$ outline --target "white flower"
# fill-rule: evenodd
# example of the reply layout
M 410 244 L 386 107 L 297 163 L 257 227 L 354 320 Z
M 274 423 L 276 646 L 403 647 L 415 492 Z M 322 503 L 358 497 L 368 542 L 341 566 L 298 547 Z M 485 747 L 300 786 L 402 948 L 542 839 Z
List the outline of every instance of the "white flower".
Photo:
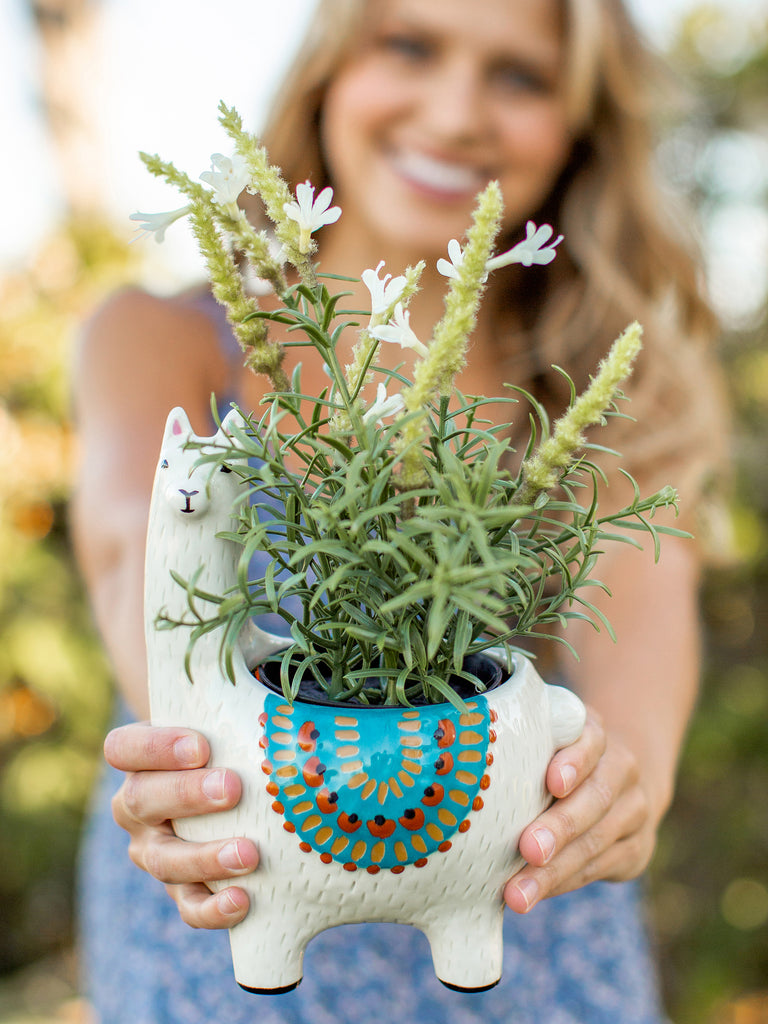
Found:
M 562 234 L 553 241 L 549 241 L 553 233 L 552 227 L 546 223 L 538 227 L 530 220 L 526 226 L 526 238 L 508 251 L 490 259 L 486 265 L 489 271 L 515 263 L 520 263 L 525 266 L 530 266 L 534 264 L 545 265 L 553 261 L 556 255 L 556 247 L 563 239 Z
M 382 382 L 378 384 L 376 398 L 367 411 L 363 414 L 363 421 L 366 423 L 372 420 L 380 423 L 384 418 L 395 414 L 401 411 L 404 406 L 404 400 L 401 394 L 397 394 L 392 396 L 387 397 L 386 385 Z
M 192 207 L 188 205 L 172 211 L 157 213 L 148 213 L 136 212 L 130 215 L 129 219 L 138 223 L 135 236 L 136 240 L 154 233 L 156 243 L 164 242 L 165 231 L 177 220 L 187 215 Z
M 210 185 L 213 190 L 213 200 L 218 204 L 225 207 L 231 204 L 236 204 L 238 198 L 250 181 L 246 160 L 237 153 L 231 158 L 219 153 L 213 153 L 211 157 L 211 170 L 200 173 L 200 179 Z
M 460 243 L 455 239 L 451 239 L 448 244 L 448 254 L 451 262 L 441 257 L 437 262 L 437 270 L 444 276 L 451 278 L 458 279 L 459 275 L 459 269 L 463 263 L 464 255 Z
M 334 223 L 342 213 L 340 207 L 329 207 L 333 197 L 333 190 L 330 186 L 323 189 L 315 200 L 314 195 L 314 188 L 308 181 L 296 187 L 296 201 L 284 204 L 284 211 L 289 218 L 298 222 L 300 231 L 299 251 L 303 254 L 308 253 L 311 233 L 324 225 Z
M 395 303 L 399 301 L 406 283 L 406 277 L 402 275 L 394 278 L 389 274 L 380 280 L 379 273 L 384 266 L 384 262 L 382 259 L 375 270 L 367 269 L 362 273 L 361 278 L 371 294 L 372 317 L 383 314 Z
M 402 303 L 397 302 L 392 320 L 390 324 L 369 328 L 369 333 L 374 337 L 380 340 L 399 344 L 403 348 L 410 348 L 422 357 L 427 354 L 427 347 L 418 338 L 410 327 L 410 313 L 404 310 Z

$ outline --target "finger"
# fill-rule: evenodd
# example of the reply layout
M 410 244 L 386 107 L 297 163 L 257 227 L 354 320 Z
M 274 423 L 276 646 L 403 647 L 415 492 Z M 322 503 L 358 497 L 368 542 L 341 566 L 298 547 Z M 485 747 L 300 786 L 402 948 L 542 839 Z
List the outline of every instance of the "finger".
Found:
M 590 862 L 563 879 L 561 883 L 550 890 L 546 895 L 553 896 L 574 890 L 597 880 L 615 882 L 628 881 L 637 877 L 649 866 L 655 847 L 655 832 L 651 829 L 642 829 L 610 845 L 601 856 Z
M 520 853 L 529 864 L 538 867 L 544 866 L 582 836 L 591 833 L 596 825 L 606 816 L 620 794 L 620 784 L 615 786 L 601 774 L 593 773 L 586 781 L 567 797 L 556 801 L 522 832 L 519 842 Z M 589 856 L 593 856 L 599 851 L 593 850 Z M 589 841 L 596 841 L 593 833 Z
M 196 928 L 216 929 L 229 928 L 238 923 L 246 916 L 249 908 L 249 899 L 245 890 L 235 887 L 227 887 L 214 895 L 202 884 L 176 885 L 167 886 L 167 890 L 176 903 L 181 917 L 190 926 Z
M 599 715 L 589 708 L 584 728 L 579 739 L 556 753 L 551 760 L 547 769 L 546 784 L 550 793 L 558 799 L 566 796 L 582 783 L 596 767 L 606 748 L 607 738 Z
M 104 743 L 104 756 L 108 763 L 118 769 L 126 772 L 152 770 L 178 770 L 205 766 L 210 755 L 209 745 L 203 736 L 189 729 L 154 727 L 146 723 L 135 723 L 114 729 L 107 736 Z
M 252 841 L 243 837 L 205 843 L 187 842 L 178 838 L 170 830 L 164 834 L 154 829 L 132 839 L 129 849 L 131 859 L 140 867 L 157 879 L 167 884 L 184 884 L 213 881 L 221 881 L 250 873 L 257 867 L 259 859 L 258 849 Z
M 592 827 L 551 858 L 541 867 L 529 864 L 510 880 L 505 889 L 505 899 L 510 908 L 523 914 L 542 899 L 575 889 L 598 879 L 623 880 L 637 876 L 647 865 L 654 846 L 653 830 L 649 828 L 648 806 L 644 794 L 637 786 Z
M 158 825 L 169 819 L 184 818 L 231 808 L 239 801 L 242 789 L 239 777 L 235 772 L 222 768 L 182 771 L 130 772 L 112 801 L 113 815 L 118 824 L 130 831 L 132 823 L 139 822 L 145 825 Z

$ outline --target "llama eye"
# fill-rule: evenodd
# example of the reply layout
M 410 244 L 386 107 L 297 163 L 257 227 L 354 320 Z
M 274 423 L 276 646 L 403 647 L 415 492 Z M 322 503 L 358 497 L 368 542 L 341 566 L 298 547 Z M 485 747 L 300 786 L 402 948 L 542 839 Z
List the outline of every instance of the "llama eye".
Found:
M 220 468 L 222 473 L 230 473 L 232 472 L 231 468 L 223 464 Z
M 167 459 L 164 458 L 160 463 L 160 467 L 161 469 L 165 469 L 169 468 L 169 464 Z

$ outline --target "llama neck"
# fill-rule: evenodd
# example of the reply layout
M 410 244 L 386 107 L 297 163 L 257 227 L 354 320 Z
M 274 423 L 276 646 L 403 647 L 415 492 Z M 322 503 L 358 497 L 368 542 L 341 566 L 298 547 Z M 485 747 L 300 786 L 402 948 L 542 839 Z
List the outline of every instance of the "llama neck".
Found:
M 147 544 L 145 602 L 148 616 L 157 614 L 161 608 L 172 618 L 182 617 L 187 607 L 186 591 L 171 576 L 172 571 L 184 581 L 190 581 L 197 572 L 196 588 L 220 595 L 236 584 L 239 547 L 232 542 L 216 537 L 218 531 L 232 528 L 233 522 L 228 516 L 225 523 L 218 523 L 210 516 L 192 520 L 186 520 L 173 513 L 164 516 L 162 508 L 150 516 Z M 200 607 L 204 614 L 213 607 L 201 600 Z

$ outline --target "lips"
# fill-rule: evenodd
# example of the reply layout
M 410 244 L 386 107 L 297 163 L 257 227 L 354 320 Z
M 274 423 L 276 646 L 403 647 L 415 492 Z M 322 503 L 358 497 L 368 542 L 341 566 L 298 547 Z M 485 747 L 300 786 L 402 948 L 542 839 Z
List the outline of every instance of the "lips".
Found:
M 399 175 L 415 186 L 448 196 L 473 196 L 484 187 L 489 179 L 487 175 L 478 169 L 454 162 L 437 159 L 420 152 L 410 150 L 396 152 L 392 157 L 392 164 Z

